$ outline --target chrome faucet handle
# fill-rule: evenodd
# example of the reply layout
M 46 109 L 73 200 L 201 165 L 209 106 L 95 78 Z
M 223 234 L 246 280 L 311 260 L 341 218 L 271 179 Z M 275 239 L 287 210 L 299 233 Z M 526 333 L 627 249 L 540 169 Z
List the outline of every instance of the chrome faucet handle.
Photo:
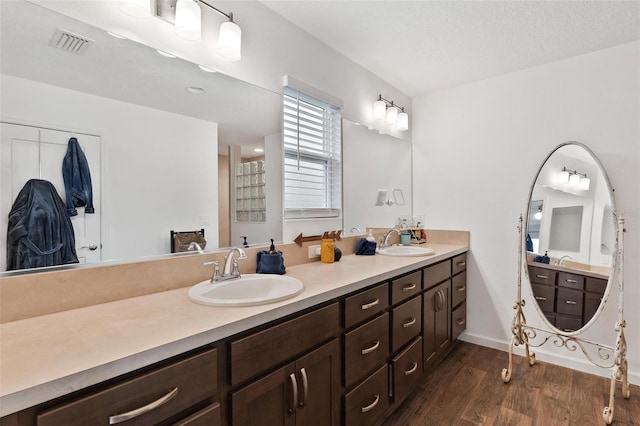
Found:
M 214 270 L 211 277 L 210 282 L 214 282 L 219 280 L 220 278 L 220 273 L 219 262 L 214 260 L 215 261 L 211 261 L 203 262 L 203 265 L 214 265 Z
M 240 275 L 238 263 L 238 259 L 234 257 L 233 262 L 233 267 L 231 275 L 234 276 L 240 277 Z

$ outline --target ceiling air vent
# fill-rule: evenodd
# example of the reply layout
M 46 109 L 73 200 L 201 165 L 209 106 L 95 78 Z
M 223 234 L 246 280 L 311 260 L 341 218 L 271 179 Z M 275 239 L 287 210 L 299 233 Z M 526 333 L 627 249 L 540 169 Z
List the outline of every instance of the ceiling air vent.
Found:
M 94 42 L 94 40 L 73 33 L 62 29 L 57 29 L 50 41 L 50 46 L 73 54 L 84 55 L 86 51 Z

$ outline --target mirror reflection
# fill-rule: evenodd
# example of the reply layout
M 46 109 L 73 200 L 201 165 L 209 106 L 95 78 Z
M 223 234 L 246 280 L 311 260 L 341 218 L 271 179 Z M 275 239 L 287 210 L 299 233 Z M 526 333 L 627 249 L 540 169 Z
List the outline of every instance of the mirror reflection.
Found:
M 539 170 L 530 194 L 527 218 L 526 250 L 527 254 L 527 269 L 536 305 L 550 324 L 563 332 L 576 332 L 594 320 L 606 300 L 614 261 L 615 243 L 612 190 L 605 172 L 596 157 L 584 146 L 576 143 L 562 144 L 549 156 Z
M 79 261 L 122 260 L 171 253 L 170 231 L 205 230 L 207 249 L 242 244 L 241 235 L 254 244 L 281 238 L 279 196 L 267 197 L 263 184 L 261 202 L 255 206 L 263 220 L 237 221 L 234 188 L 235 165 L 260 158 L 264 166 L 263 175 L 271 175 L 272 186 L 277 192 L 281 160 L 277 148 L 271 149 L 272 144 L 280 144 L 281 118 L 281 95 L 218 73 L 205 72 L 192 63 L 159 55 L 156 51 L 128 40 L 116 38 L 99 29 L 27 2 L 15 1 L 3 5 L 1 32 L 2 76 L 2 188 L 0 238 L 6 239 L 7 217 L 15 197 L 29 178 L 50 180 L 64 199 L 64 190 L 60 168 L 70 137 L 76 137 L 87 156 L 93 180 L 95 215 L 88 215 L 80 207 L 78 216 L 72 218 Z M 80 36 L 88 42 L 80 53 L 67 51 L 55 41 L 66 35 Z M 251 187 L 247 195 L 248 205 L 260 199 Z M 4 250 L 0 255 L 4 263 Z

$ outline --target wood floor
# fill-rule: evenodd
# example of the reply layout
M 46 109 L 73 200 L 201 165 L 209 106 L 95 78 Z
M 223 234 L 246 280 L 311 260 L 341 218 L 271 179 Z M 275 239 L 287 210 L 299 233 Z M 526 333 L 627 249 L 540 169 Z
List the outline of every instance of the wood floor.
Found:
M 557 425 L 605 425 L 602 416 L 603 407 L 608 404 L 610 383 L 608 379 L 540 362 L 530 367 L 522 356 L 514 356 L 514 370 L 509 384 L 502 383 L 501 370 L 508 365 L 508 353 L 467 343 L 460 342 L 434 372 L 429 375 L 386 422 L 383 426 L 507 425 L 525 426 L 530 425 L 550 426 Z M 631 386 L 631 399 L 624 399 L 621 395 L 621 384 L 617 383 L 614 418 L 614 425 L 640 425 L 640 386 Z

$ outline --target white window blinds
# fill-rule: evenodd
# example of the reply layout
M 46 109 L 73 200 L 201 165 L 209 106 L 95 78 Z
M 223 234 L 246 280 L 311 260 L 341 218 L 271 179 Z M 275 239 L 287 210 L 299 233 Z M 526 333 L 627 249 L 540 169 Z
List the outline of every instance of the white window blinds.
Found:
M 284 127 L 283 139 L 284 147 L 284 208 L 285 218 L 316 218 L 341 217 L 341 109 L 290 87 L 285 87 L 283 107 Z

